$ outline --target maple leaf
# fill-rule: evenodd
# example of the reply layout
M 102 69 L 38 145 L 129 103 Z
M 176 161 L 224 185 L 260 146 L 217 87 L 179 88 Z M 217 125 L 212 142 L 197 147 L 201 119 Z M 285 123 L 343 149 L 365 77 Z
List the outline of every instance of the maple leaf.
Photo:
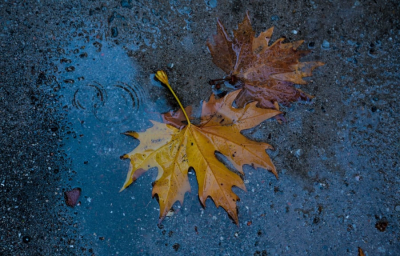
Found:
M 213 62 L 225 72 L 230 75 L 224 79 L 213 80 L 209 83 L 216 84 L 226 81 L 238 88 L 243 88 L 237 97 L 235 102 L 238 107 L 243 107 L 247 102 L 258 101 L 258 107 L 277 109 L 277 102 L 286 105 L 298 100 L 309 100 L 313 97 L 296 88 L 295 89 L 294 84 L 307 84 L 303 77 L 312 76 L 312 71 L 317 67 L 325 64 L 321 62 L 299 62 L 299 59 L 309 53 L 308 51 L 297 50 L 304 40 L 288 43 L 283 43 L 284 38 L 280 38 L 271 45 L 269 44 L 273 31 L 273 27 L 263 32 L 257 37 L 255 37 L 255 32 L 252 28 L 248 14 L 247 12 L 244 21 L 238 25 L 238 29 L 233 31 L 234 39 L 230 39 L 229 35 L 220 21 L 217 21 L 217 34 L 213 36 L 213 43 L 208 40 L 207 44 L 212 56 Z
M 126 134 L 140 140 L 139 146 L 121 158 L 130 159 L 130 165 L 126 180 L 121 191 L 130 185 L 147 170 L 153 167 L 158 167 L 158 175 L 153 187 L 152 196 L 157 195 L 160 206 L 160 222 L 164 219 L 168 212 L 177 200 L 183 205 L 184 194 L 190 191 L 190 186 L 188 180 L 188 171 L 190 167 L 194 169 L 199 186 L 198 194 L 201 202 L 204 207 L 207 198 L 211 197 L 217 207 L 222 206 L 237 224 L 238 222 L 236 203 L 240 198 L 232 190 L 233 185 L 245 190 L 245 184 L 238 174 L 229 170 L 225 165 L 216 158 L 215 153 L 219 152 L 228 158 L 239 172 L 243 174 L 243 164 L 252 164 L 255 168 L 260 167 L 269 170 L 277 176 L 276 170 L 265 150 L 273 148 L 267 143 L 251 141 L 240 133 L 243 130 L 251 128 L 281 112 L 275 110 L 256 108 L 255 103 L 248 104 L 243 109 L 236 109 L 232 107 L 232 103 L 239 91 L 228 94 L 225 98 L 217 99 L 212 95 L 208 102 L 203 102 L 201 120 L 201 124 L 197 126 L 192 124 L 187 114 L 169 84 L 166 74 L 159 70 L 155 76 L 169 88 L 177 100 L 181 108 L 180 112 L 167 114 L 170 118 L 167 123 L 152 121 L 153 126 L 142 133 L 128 132 Z M 183 116 L 188 124 L 182 127 Z

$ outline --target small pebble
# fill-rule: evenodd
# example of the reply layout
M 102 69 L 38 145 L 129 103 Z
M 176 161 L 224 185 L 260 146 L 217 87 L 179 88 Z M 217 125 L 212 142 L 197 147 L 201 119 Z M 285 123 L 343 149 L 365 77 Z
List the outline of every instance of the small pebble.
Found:
M 368 51 L 368 55 L 373 58 L 377 58 L 378 55 L 377 54 L 376 50 L 373 48 Z
M 323 50 L 324 49 L 329 49 L 330 47 L 330 43 L 326 40 L 324 40 L 321 46 Z
M 30 236 L 24 236 L 22 239 L 24 243 L 29 243 L 31 239 Z
M 297 149 L 294 153 L 296 157 L 300 157 L 302 154 L 302 150 L 301 149 Z
M 70 63 L 73 61 L 70 59 L 62 58 L 60 61 L 60 63 Z
M 64 82 L 65 83 L 73 84 L 74 82 L 74 80 L 72 79 L 65 79 Z
M 68 66 L 70 67 L 66 67 L 65 70 L 68 72 L 72 72 L 76 69 L 75 68 L 74 66 Z
M 123 8 L 127 8 L 131 9 L 133 6 L 131 4 L 132 0 L 123 0 L 121 1 L 121 5 Z
M 205 0 L 206 5 L 212 8 L 215 8 L 217 5 L 217 0 Z
M 353 57 L 349 57 L 348 59 L 347 57 L 347 61 L 350 63 L 357 64 L 358 62 L 356 61 L 358 60 Z
M 276 15 L 272 15 L 274 16 L 271 16 L 271 21 L 278 21 L 279 19 L 280 18 Z
M 73 207 L 77 204 L 81 193 L 81 189 L 79 188 L 75 188 L 70 191 L 68 191 L 64 192 L 64 196 L 66 204 L 71 207 Z
M 117 37 L 118 35 L 118 31 L 117 27 L 112 27 L 111 30 L 111 36 L 113 37 Z
M 176 243 L 172 246 L 175 251 L 178 251 L 180 247 L 180 244 Z
M 396 205 L 395 207 L 395 211 L 400 212 L 400 205 Z
M 142 19 L 142 23 L 145 24 L 149 22 L 149 19 L 147 17 L 143 17 Z

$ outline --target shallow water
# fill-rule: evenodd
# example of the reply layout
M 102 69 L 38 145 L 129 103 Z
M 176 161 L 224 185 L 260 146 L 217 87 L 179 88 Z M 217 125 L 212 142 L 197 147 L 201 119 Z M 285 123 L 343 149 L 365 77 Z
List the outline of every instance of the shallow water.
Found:
M 312 39 L 319 59 L 327 61 L 327 67 L 321 67 L 306 90 L 318 96 L 313 102 L 305 104 L 296 103 L 286 109 L 288 122 L 283 124 L 270 120 L 243 134 L 256 140 L 270 143 L 278 150 L 269 152 L 279 172 L 279 181 L 268 171 L 245 167 L 245 182 L 248 192 L 233 189 L 244 201 L 238 202 L 240 226 L 234 226 L 223 209 L 217 209 L 211 200 L 207 200 L 207 208 L 202 208 L 197 197 L 197 185 L 194 173 L 188 175 L 193 192 L 186 194 L 184 205 L 174 204 L 175 213 L 158 227 L 159 204 L 151 196 L 151 184 L 158 174 L 154 168 L 123 192 L 119 192 L 128 171 L 128 161 L 121 161 L 119 157 L 135 148 L 140 142 L 120 134 L 128 130 L 143 131 L 151 125 L 149 120 L 160 120 L 159 112 L 169 111 L 174 105 L 165 88 L 154 80 L 154 65 L 141 68 L 132 53 L 152 54 L 152 50 L 160 50 L 155 58 L 167 57 L 166 63 L 177 63 L 183 55 L 208 54 L 204 42 L 215 30 L 214 24 L 203 38 L 192 30 L 195 11 L 202 8 L 209 11 L 220 6 L 220 1 L 201 1 L 201 5 L 192 5 L 190 1 L 171 1 L 166 9 L 176 16 L 160 16 L 142 4 L 135 20 L 140 24 L 142 30 L 131 35 L 139 44 L 116 43 L 112 38 L 75 39 L 67 43 L 59 57 L 53 61 L 57 64 L 56 79 L 60 85 L 57 93 L 61 98 L 62 111 L 66 112 L 66 122 L 73 132 L 63 140 L 62 149 L 72 163 L 61 183 L 65 187 L 78 187 L 82 188 L 81 203 L 71 211 L 82 235 L 97 242 L 93 246 L 100 255 L 158 254 L 177 251 L 184 255 L 202 252 L 224 255 L 266 251 L 273 255 L 291 254 L 304 255 L 314 252 L 337 255 L 355 251 L 358 245 L 366 246 L 367 241 L 378 241 L 368 250 L 383 252 L 394 247 L 383 242 L 394 237 L 391 233 L 377 233 L 374 223 L 375 219 L 393 213 L 394 205 L 385 204 L 384 191 L 392 189 L 382 179 L 379 172 L 373 172 L 371 155 L 380 155 L 375 146 L 379 141 L 368 140 L 376 135 L 383 115 L 375 108 L 363 105 L 387 105 L 388 99 L 370 100 L 371 90 L 377 90 L 379 95 L 392 91 L 392 87 L 364 85 L 364 78 L 356 78 L 357 63 L 347 61 L 353 53 L 342 53 L 339 40 L 329 39 L 329 47 L 324 47 L 324 36 Z M 204 75 L 197 63 L 186 63 L 185 56 L 179 72 L 170 65 L 171 78 L 182 86 L 178 89 L 189 103 L 197 102 L 198 91 L 210 92 L 208 85 L 197 84 L 196 76 Z M 124 32 L 125 16 L 112 14 L 111 29 L 113 38 L 119 38 L 112 29 L 116 25 L 120 34 Z M 167 27 L 172 19 L 178 20 L 181 27 L 166 29 L 168 33 L 183 32 L 178 36 L 164 37 L 155 24 Z M 349 64 L 344 75 L 330 74 L 329 70 Z M 216 70 L 207 56 L 200 64 Z M 359 62 L 369 63 L 357 55 Z M 332 243 L 339 239 L 343 246 Z M 234 19 L 233 25 L 241 21 Z M 171 49 L 169 38 L 173 38 Z M 282 17 L 273 21 L 281 22 Z M 159 49 L 161 43 L 165 48 Z
M 78 187 L 82 189 L 80 204 L 73 210 L 78 213 L 77 220 L 83 233 L 95 237 L 100 242 L 99 251 L 102 255 L 116 253 L 115 246 L 122 250 L 128 250 L 136 229 L 147 229 L 149 225 L 154 232 L 158 216 L 158 205 L 156 201 L 151 199 L 151 177 L 147 177 L 146 181 L 135 189 L 119 193 L 128 170 L 128 161 L 119 160 L 120 156 L 133 150 L 139 142 L 120 133 L 130 130 L 141 131 L 150 126 L 149 119 L 158 120 L 160 115 L 154 112 L 155 105 L 148 100 L 148 87 L 160 85 L 149 77 L 149 84 L 139 84 L 136 79 L 137 69 L 123 48 L 104 41 L 97 41 L 90 43 L 77 41 L 71 43 L 65 50 L 58 67 L 57 80 L 60 81 L 61 87 L 58 93 L 62 96 L 62 108 L 67 111 L 66 120 L 75 134 L 64 139 L 64 144 L 62 149 L 72 161 L 71 170 L 76 173 L 72 180 L 67 180 L 69 175 L 65 175 L 65 186 Z M 143 218 L 146 212 L 144 206 L 154 208 L 154 214 L 152 218 Z M 133 224 L 142 218 L 146 221 L 143 225 Z M 143 185 L 145 189 L 138 189 Z M 111 250 L 108 244 L 112 244 Z

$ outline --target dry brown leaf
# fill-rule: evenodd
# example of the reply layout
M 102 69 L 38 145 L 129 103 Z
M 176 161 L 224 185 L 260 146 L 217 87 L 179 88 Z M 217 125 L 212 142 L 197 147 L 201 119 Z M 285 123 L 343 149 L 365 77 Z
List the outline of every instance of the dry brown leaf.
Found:
M 319 66 L 325 65 L 321 62 L 299 62 L 299 59 L 310 52 L 296 49 L 304 42 L 302 40 L 289 43 L 283 43 L 284 39 L 280 38 L 271 45 L 269 45 L 273 30 L 273 27 L 262 33 L 257 37 L 255 37 L 255 32 L 252 28 L 248 14 L 247 12 L 244 21 L 238 25 L 238 29 L 233 31 L 234 36 L 232 41 L 221 22 L 218 19 L 217 26 L 217 34 L 213 36 L 213 42 L 208 42 L 207 44 L 212 56 L 214 63 L 229 75 L 225 80 L 243 89 L 237 97 L 235 101 L 238 107 L 243 107 L 247 102 L 257 101 L 259 107 L 275 109 L 274 102 L 287 105 L 298 100 L 311 100 L 311 96 L 294 87 L 295 84 L 304 84 L 308 83 L 302 78 L 312 76 L 312 70 Z

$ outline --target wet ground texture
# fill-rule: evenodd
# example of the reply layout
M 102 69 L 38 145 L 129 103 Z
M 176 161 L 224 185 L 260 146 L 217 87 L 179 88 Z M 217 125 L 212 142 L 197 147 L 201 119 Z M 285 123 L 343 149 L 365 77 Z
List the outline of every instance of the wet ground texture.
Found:
M 399 115 L 398 88 L 400 81 L 400 30 L 398 1 L 332 1 L 328 0 L 284 1 L 171 0 L 167 1 L 124 0 L 112 1 L 19 1 L 5 0 L 0 3 L 0 123 L 0 255 L 7 255 L 235 255 L 357 255 L 360 246 L 367 255 L 400 255 L 400 236 Z M 128 169 L 128 162 L 120 160 L 120 156 L 132 150 L 139 142 L 120 134 L 128 130 L 143 131 L 151 126 L 150 119 L 157 120 L 158 114 L 178 107 L 169 92 L 154 79 L 154 72 L 161 68 L 168 72 L 171 84 L 185 105 L 200 106 L 201 100 L 207 100 L 212 91 L 209 80 L 223 77 L 224 73 L 213 64 L 205 42 L 216 32 L 216 18 L 219 17 L 229 31 L 237 27 L 248 10 L 257 34 L 274 25 L 273 41 L 283 36 L 288 41 L 305 39 L 302 49 L 309 49 L 313 52 L 301 61 L 322 60 L 326 65 L 316 69 L 308 84 L 299 88 L 315 97 L 311 103 L 296 103 L 284 108 L 286 123 L 269 120 L 243 133 L 251 139 L 270 143 L 276 149 L 269 152 L 279 172 L 279 181 L 268 171 L 245 168 L 245 181 L 248 192 L 234 189 L 241 199 L 238 205 L 240 224 L 236 227 L 223 209 L 216 208 L 210 199 L 204 209 L 198 200 L 195 173 L 188 175 L 193 192 L 186 194 L 184 205 L 174 204 L 175 213 L 158 225 L 159 206 L 156 200 L 151 198 L 151 190 L 157 171 L 152 169 L 125 191 L 119 193 Z

